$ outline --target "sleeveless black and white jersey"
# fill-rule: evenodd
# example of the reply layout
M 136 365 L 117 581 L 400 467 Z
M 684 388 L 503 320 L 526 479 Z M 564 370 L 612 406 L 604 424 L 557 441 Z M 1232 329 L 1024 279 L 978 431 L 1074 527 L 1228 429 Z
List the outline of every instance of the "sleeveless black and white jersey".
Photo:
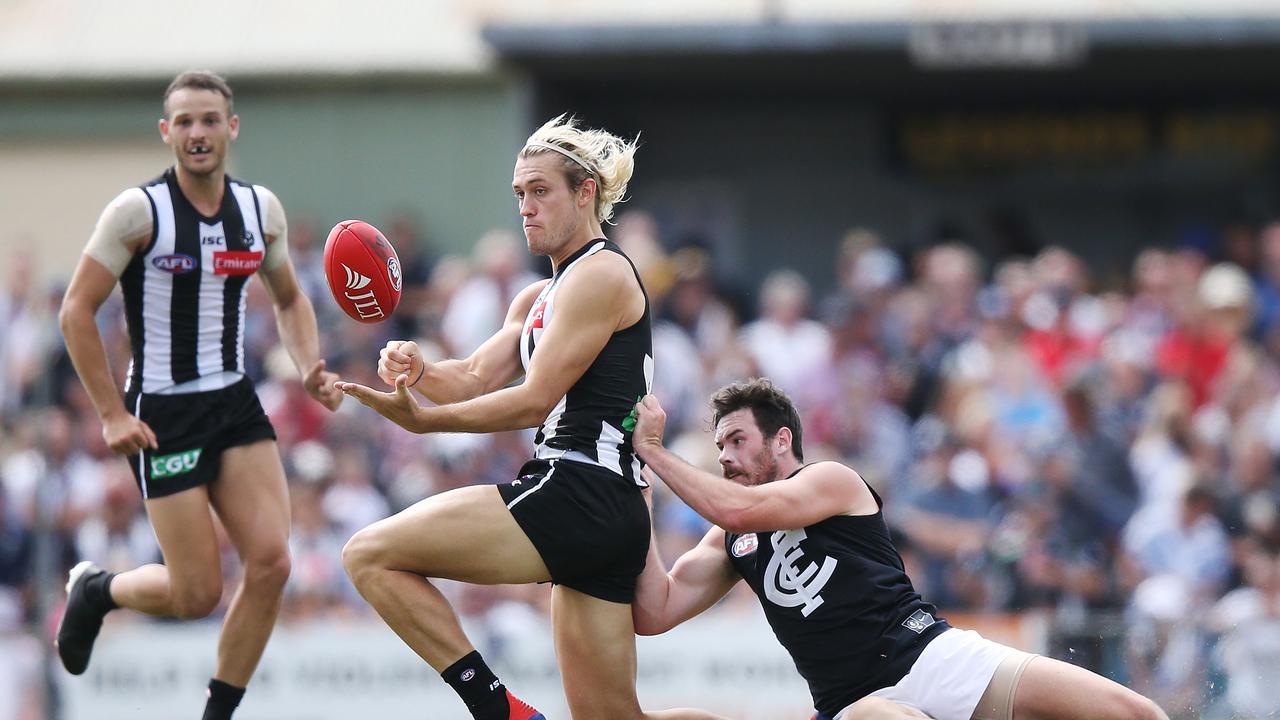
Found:
M 535 434 L 535 455 L 540 459 L 566 459 L 598 465 L 642 486 L 640 464 L 632 449 L 632 423 L 627 421 L 637 401 L 651 390 L 653 371 L 650 307 L 646 293 L 644 313 L 636 323 L 613 334 L 582 376 L 559 401 Z M 522 364 L 526 373 L 544 330 L 554 317 L 557 291 L 567 277 L 578 268 L 582 260 L 598 252 L 614 252 L 627 258 L 614 243 L 600 238 L 591 242 L 566 259 L 535 300 L 526 318 L 520 346 Z
M 915 592 L 891 539 L 881 511 L 869 516 L 836 516 L 802 529 L 743 534 L 726 533 L 726 551 L 732 564 L 758 596 L 770 626 L 808 684 L 816 710 L 831 717 L 856 700 L 876 690 L 894 685 L 905 676 L 926 645 L 950 626 Z M 873 490 L 878 506 L 883 503 Z
M 261 267 L 266 249 L 260 194 L 264 190 L 227 177 L 222 203 L 215 217 L 203 217 L 181 192 L 173 168 L 142 187 L 151 205 L 153 228 L 148 246 L 128 264 L 120 279 L 132 352 L 127 388 L 141 387 L 142 393 L 157 393 L 185 383 L 195 390 L 217 389 L 244 373 L 243 346 L 246 282 Z M 201 378 L 210 378 L 214 387 L 200 387 Z

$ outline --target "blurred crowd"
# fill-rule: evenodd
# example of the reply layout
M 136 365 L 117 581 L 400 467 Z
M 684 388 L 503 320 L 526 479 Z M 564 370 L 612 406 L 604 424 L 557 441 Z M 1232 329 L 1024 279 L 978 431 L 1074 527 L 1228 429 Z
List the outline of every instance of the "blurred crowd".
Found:
M 1068 249 L 1053 247 L 989 262 L 964 243 L 944 238 L 907 253 L 865 229 L 848 232 L 831 263 L 834 277 L 812 278 L 778 267 L 757 286 L 723 275 L 709 247 L 669 243 L 652 217 L 632 212 L 610 231 L 640 269 L 655 310 L 655 391 L 668 413 L 667 443 L 693 463 L 718 472 L 705 400 L 720 384 L 765 374 L 790 393 L 803 413 L 806 459 L 841 459 L 859 471 L 886 501 L 886 514 L 919 591 L 944 611 L 1000 612 L 1041 610 L 1054 619 L 1056 653 L 1126 681 L 1179 714 L 1201 717 L 1269 717 L 1280 703 L 1280 394 L 1280 224 L 1232 224 L 1203 241 L 1142 249 L 1127 269 L 1092 269 Z M 96 415 L 70 366 L 55 320 L 62 288 L 34 288 L 35 269 L 20 255 L 6 267 L 0 305 L 0 633 L 38 625 L 36 593 L 82 556 L 116 571 L 159 559 L 129 468 L 105 449 Z M 293 498 L 292 568 L 284 620 L 369 613 L 341 570 L 340 549 L 354 531 L 435 493 L 462 485 L 508 481 L 530 453 L 532 433 L 411 435 L 349 399 L 334 415 L 309 399 L 280 343 L 264 289 L 254 282 L 246 330 L 246 360 L 278 433 Z M 291 256 L 320 319 L 322 355 L 343 378 L 379 387 L 377 352 L 389 338 L 415 338 L 432 358 L 464 357 L 497 328 L 514 293 L 541 274 L 518 236 L 497 230 L 476 242 L 470 257 L 436 255 L 408 216 L 387 219 L 384 229 L 401 254 L 406 289 L 390 322 L 365 326 L 347 319 L 330 299 L 321 264 L 322 235 L 304 220 L 291 224 Z M 461 611 L 497 635 L 546 616 L 546 586 L 483 588 L 449 587 Z M 655 528 L 666 559 L 694 544 L 708 526 L 661 487 L 655 493 Z M 117 293 L 98 318 L 117 376 L 127 367 L 129 348 Z M 35 570 L 38 546 L 59 574 L 47 578 Z M 751 599 L 734 594 L 721 612 L 748 611 Z M 238 568 L 228 545 L 228 584 Z

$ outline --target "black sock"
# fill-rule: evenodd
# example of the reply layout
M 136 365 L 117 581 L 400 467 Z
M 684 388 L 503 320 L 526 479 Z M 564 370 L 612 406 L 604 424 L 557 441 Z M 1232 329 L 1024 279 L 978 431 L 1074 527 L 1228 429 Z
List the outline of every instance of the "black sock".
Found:
M 86 598 L 91 605 L 104 613 L 118 608 L 119 606 L 110 595 L 110 585 L 117 573 L 103 573 L 86 580 L 84 590 Z
M 202 720 L 230 720 L 234 711 L 240 702 L 245 692 L 245 688 L 236 687 L 212 678 L 208 687 L 208 699 Z
M 476 720 L 509 720 L 510 712 L 506 697 L 506 688 L 488 667 L 478 651 L 473 651 L 456 662 L 440 674 L 442 678 L 454 689 L 464 702 Z

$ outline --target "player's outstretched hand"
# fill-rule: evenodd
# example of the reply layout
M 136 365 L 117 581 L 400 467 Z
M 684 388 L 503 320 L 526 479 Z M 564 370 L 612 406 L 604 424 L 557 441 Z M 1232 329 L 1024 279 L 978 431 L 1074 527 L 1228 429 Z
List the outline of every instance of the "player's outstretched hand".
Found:
M 339 381 L 333 384 L 336 389 L 354 398 L 400 426 L 412 432 L 421 433 L 429 431 L 420 418 L 420 407 L 408 388 L 408 378 L 404 373 L 394 378 L 394 392 L 383 393 L 359 384 Z
M 634 407 L 636 421 L 632 439 L 633 445 L 641 454 L 644 447 L 661 447 L 665 428 L 666 415 L 655 396 L 650 394 L 644 396 Z
M 326 371 L 326 361 L 322 359 L 311 366 L 304 377 L 303 382 L 304 387 L 310 396 L 331 411 L 336 410 L 341 403 L 344 396 L 335 386 L 338 374 Z

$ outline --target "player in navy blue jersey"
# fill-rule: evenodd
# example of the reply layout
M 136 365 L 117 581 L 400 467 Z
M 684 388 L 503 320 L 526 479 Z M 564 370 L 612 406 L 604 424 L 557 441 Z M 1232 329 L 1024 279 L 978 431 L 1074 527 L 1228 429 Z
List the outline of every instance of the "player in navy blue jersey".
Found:
M 642 634 L 660 634 L 710 607 L 744 579 L 758 597 L 771 627 L 809 685 L 818 720 L 908 717 L 931 717 L 940 720 L 1168 720 L 1153 702 L 1118 684 L 1079 667 L 994 643 L 971 631 L 951 627 L 913 588 L 883 520 L 881 498 L 855 471 L 837 462 L 804 463 L 801 421 L 790 399 L 767 380 L 758 379 L 722 387 L 712 398 L 714 432 L 723 478 L 693 467 L 662 447 L 665 413 L 651 394 L 636 405 L 638 420 L 633 440 L 637 455 L 687 504 L 717 526 L 667 571 L 653 542 L 633 607 L 636 629 Z
M 337 386 L 411 432 L 493 432 L 537 427 L 533 456 L 510 484 L 471 486 L 436 495 L 357 533 L 343 550 L 344 563 L 357 588 L 394 631 L 454 687 L 476 720 L 524 720 L 543 716 L 508 693 L 463 632 L 450 605 L 430 580 L 435 577 L 482 584 L 553 582 L 552 616 L 557 654 L 569 709 L 577 720 L 714 717 L 692 709 L 643 714 L 635 691 L 636 657 L 631 607 L 636 578 L 644 566 L 650 533 L 639 465 L 631 446 L 632 407 L 650 389 L 653 373 L 650 305 L 634 266 L 601 228 L 624 193 L 633 168 L 634 143 L 557 118 L 535 131 L 518 154 L 512 184 L 531 253 L 551 258 L 553 277 L 527 286 L 512 302 L 503 327 L 468 358 L 427 364 L 413 342 L 393 341 L 382 351 L 378 375 L 395 389 L 387 394 L 346 382 Z M 412 388 L 436 404 L 419 407 Z

